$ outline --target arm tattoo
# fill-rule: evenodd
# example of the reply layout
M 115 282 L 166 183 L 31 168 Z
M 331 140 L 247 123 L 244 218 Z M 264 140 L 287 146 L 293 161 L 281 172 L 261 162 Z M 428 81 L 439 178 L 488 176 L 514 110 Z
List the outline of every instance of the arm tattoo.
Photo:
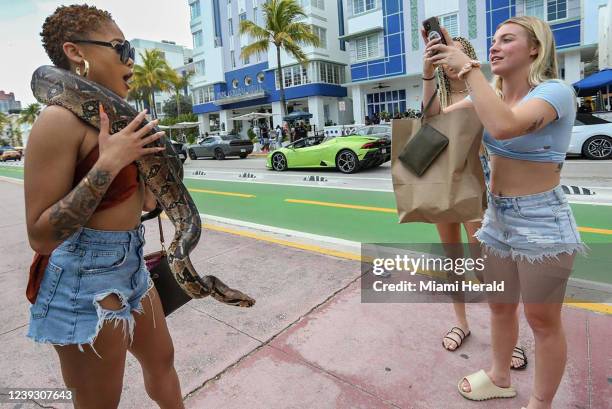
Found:
M 544 120 L 543 118 L 540 118 L 536 120 L 526 129 L 525 133 L 530 133 L 535 131 L 540 128 Z
M 110 172 L 96 169 L 92 169 L 84 179 L 65 197 L 51 207 L 49 221 L 52 227 L 55 240 L 64 240 L 86 223 L 94 212 L 111 183 L 112 179 Z

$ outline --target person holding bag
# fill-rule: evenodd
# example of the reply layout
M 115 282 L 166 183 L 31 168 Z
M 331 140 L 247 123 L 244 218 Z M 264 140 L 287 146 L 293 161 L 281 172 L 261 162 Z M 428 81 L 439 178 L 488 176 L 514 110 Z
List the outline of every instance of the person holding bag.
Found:
M 459 380 L 458 390 L 463 397 L 472 400 L 515 397 L 517 392 L 511 385 L 509 368 L 513 349 L 518 337 L 517 305 L 522 296 L 525 315 L 535 337 L 536 368 L 533 387 L 527 409 L 550 408 L 563 375 L 567 356 L 566 342 L 561 317 L 561 311 L 566 285 L 576 254 L 585 252 L 586 247 L 581 241 L 572 211 L 560 185 L 560 175 L 569 143 L 576 110 L 574 90 L 558 79 L 554 37 L 548 24 L 536 17 L 522 16 L 509 19 L 499 25 L 494 35 L 489 53 L 494 80 L 492 88 L 479 68 L 480 64 L 455 48 L 436 43 L 428 47 L 428 60 L 433 64 L 443 64 L 457 72 L 469 89 L 470 98 L 448 107 L 447 111 L 473 107 L 486 129 L 483 140 L 491 156 L 491 177 L 488 193 L 488 206 L 481 228 L 476 234 L 486 255 L 485 282 L 504 281 L 505 293 L 490 295 L 493 362 L 489 371 L 482 370 Z
M 435 67 L 425 55 L 423 67 L 423 101 L 428 101 L 438 88 L 438 97 L 433 101 L 429 111 L 423 114 L 430 117 L 434 113 L 438 114 L 448 107 L 465 99 L 467 91 L 465 82 L 459 79 L 456 72 L 444 66 Z M 453 304 L 457 325 L 451 328 L 443 338 L 443 347 L 450 351 L 457 350 L 471 333 L 467 318 L 465 304 L 462 300 L 455 300 Z M 448 257 L 463 257 L 461 234 L 461 223 L 455 222 L 435 223 L 441 241 L 446 247 L 445 251 Z M 441 27 L 442 33 L 445 37 L 447 42 L 460 50 L 473 60 L 477 59 L 476 53 L 471 43 L 463 37 L 455 37 L 451 38 L 445 28 Z M 474 235 L 481 226 L 481 221 L 464 221 L 463 226 L 467 234 L 467 239 L 472 249 L 478 242 Z M 527 365 L 527 360 L 524 350 L 517 345 L 514 350 L 510 369 L 525 369 Z M 490 171 L 486 152 L 481 144 L 478 154 L 483 167 L 485 182 L 488 183 Z M 422 28 L 421 33 L 427 47 L 440 43 L 439 37 L 429 41 L 426 32 Z M 480 282 L 485 281 L 479 275 Z

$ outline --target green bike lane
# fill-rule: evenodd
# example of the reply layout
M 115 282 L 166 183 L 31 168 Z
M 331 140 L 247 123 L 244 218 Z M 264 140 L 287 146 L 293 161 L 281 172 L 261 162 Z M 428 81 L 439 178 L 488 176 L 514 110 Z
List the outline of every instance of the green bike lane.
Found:
M 364 243 L 439 243 L 439 238 L 434 225 L 425 223 L 398 224 L 394 195 L 388 192 L 297 186 L 244 182 L 205 180 L 187 178 L 185 182 L 201 213 L 268 226 Z M 605 243 L 612 243 L 612 206 L 584 204 L 571 204 L 583 241 L 599 249 L 606 248 Z M 603 262 L 599 261 L 596 267 L 578 268 L 582 260 L 578 260 L 575 277 L 612 284 L 612 278 L 603 266 L 612 264 L 612 258 Z M 0 176 L 23 178 L 21 168 L 0 167 Z

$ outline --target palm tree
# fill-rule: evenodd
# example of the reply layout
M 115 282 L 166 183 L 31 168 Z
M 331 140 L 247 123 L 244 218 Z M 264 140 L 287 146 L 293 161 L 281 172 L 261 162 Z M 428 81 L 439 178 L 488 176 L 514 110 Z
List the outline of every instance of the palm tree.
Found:
M 280 90 L 281 106 L 281 116 L 285 116 L 286 106 L 281 60 L 281 50 L 283 49 L 304 66 L 308 60 L 300 45 L 307 45 L 318 46 L 320 42 L 318 36 L 313 33 L 309 25 L 299 20 L 307 15 L 296 0 L 270 0 L 263 5 L 263 11 L 265 18 L 265 26 L 261 27 L 249 20 L 245 20 L 240 23 L 240 34 L 247 34 L 255 41 L 242 50 L 241 55 L 243 59 L 254 54 L 267 52 L 270 44 L 274 44 L 276 48 L 277 66 Z
M 41 105 L 38 103 L 33 103 L 29 105 L 28 104 L 27 108 L 21 111 L 20 116 L 18 120 L 18 124 L 27 124 L 32 125 L 35 121 L 40 113 L 41 109 Z
M 3 133 L 4 128 L 8 123 L 9 119 L 7 115 L 3 112 L 0 112 L 0 135 L 4 134 Z
M 134 76 L 133 85 L 137 88 L 142 89 L 147 97 L 153 117 L 157 119 L 157 113 L 155 103 L 155 90 L 164 91 L 169 88 L 168 81 L 168 72 L 170 68 L 161 51 L 156 48 L 151 50 L 145 50 L 144 56 L 141 52 L 140 56 L 143 62 L 142 65 L 134 64 Z
M 168 80 L 170 87 L 170 89 L 174 92 L 177 106 L 177 116 L 181 115 L 180 99 L 180 95 L 183 90 L 190 85 L 190 81 L 195 73 L 190 71 L 185 72 L 184 74 L 180 75 L 174 70 L 170 69 L 168 73 Z

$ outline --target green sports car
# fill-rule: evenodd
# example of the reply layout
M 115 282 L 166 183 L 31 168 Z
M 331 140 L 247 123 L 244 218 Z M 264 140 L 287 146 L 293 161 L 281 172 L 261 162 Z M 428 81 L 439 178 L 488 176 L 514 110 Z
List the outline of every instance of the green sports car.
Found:
M 390 153 L 391 145 L 389 139 L 358 136 L 335 137 L 327 140 L 320 135 L 301 139 L 285 147 L 275 150 L 268 155 L 266 166 L 277 171 L 283 171 L 290 168 L 336 168 L 344 173 L 353 173 L 360 170 L 378 166 L 390 159 Z

